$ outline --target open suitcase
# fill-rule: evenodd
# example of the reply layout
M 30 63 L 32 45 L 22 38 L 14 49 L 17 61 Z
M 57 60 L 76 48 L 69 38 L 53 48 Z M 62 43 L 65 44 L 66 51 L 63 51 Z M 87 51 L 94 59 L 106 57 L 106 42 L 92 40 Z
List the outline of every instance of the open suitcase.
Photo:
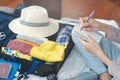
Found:
M 23 78 L 27 78 L 27 75 L 32 74 L 42 77 L 47 77 L 47 80 L 57 80 L 56 76 L 59 70 L 63 64 L 65 60 L 71 51 L 73 47 L 74 44 L 72 40 L 70 34 L 69 37 L 69 42 L 66 49 L 65 50 L 64 60 L 62 61 L 52 63 L 50 62 L 46 62 L 35 58 L 31 59 L 33 60 L 31 61 L 17 57 L 16 57 L 12 55 L 4 54 L 1 52 L 0 57 L 1 57 L 0 60 L 1 63 L 8 63 L 12 65 L 13 67 L 12 66 L 11 70 L 15 69 L 13 73 L 7 77 L 7 80 L 13 80 L 13 78 L 17 77 L 16 80 L 22 80 Z M 21 9 L 27 6 L 28 5 L 21 4 L 17 6 L 14 13 L 7 13 L 3 11 L 0 12 L 0 23 L 4 23 L 2 24 L 0 24 L 1 25 L 0 28 L 0 32 L 4 32 L 5 34 L 5 38 L 1 40 L 0 41 L 0 47 L 5 47 L 8 43 L 11 40 L 15 39 L 17 34 L 14 33 L 9 30 L 8 25 L 10 21 L 14 19 L 19 17 L 20 15 Z M 60 31 L 67 26 L 70 26 L 72 31 L 72 29 L 73 25 L 63 23 L 59 23 L 59 31 L 55 34 L 51 36 L 47 37 L 49 39 L 47 40 L 56 41 L 56 37 L 57 38 Z M 17 67 L 13 66 L 16 65 L 17 65 Z M 12 71 L 9 72 L 9 73 L 10 74 Z M 2 80 L 2 78 L 0 78 L 0 80 Z M 0 37 L 2 37 L 1 35 Z

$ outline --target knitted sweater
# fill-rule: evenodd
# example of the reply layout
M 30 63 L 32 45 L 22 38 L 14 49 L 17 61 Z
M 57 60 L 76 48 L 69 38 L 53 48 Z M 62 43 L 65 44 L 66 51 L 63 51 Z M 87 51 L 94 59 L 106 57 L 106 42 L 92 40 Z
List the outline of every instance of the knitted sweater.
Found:
M 108 69 L 109 73 L 119 79 L 120 79 L 120 56 L 116 61 L 112 61 L 112 62 L 108 67 Z M 113 27 L 110 27 L 110 29 L 109 33 L 106 34 L 106 39 L 112 41 L 119 43 L 120 43 L 120 29 L 117 29 Z

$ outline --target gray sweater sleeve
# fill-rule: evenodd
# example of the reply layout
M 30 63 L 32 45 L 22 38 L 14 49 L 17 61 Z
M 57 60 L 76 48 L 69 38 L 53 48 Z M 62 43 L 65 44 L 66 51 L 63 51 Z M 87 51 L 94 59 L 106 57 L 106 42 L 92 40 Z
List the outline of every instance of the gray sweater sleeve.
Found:
M 112 41 L 119 43 L 120 43 L 120 29 L 118 29 L 114 27 L 110 26 L 110 30 L 106 35 L 106 39 Z
M 108 72 L 115 77 L 120 80 L 120 57 L 119 60 L 115 61 L 111 61 L 113 62 L 108 66 Z
M 117 59 L 119 60 L 113 61 L 112 62 L 108 67 L 108 69 L 109 73 L 119 79 L 120 79 L 120 57 Z M 110 27 L 110 30 L 108 34 L 106 34 L 106 39 L 112 41 L 119 43 L 120 43 L 120 29 L 117 29 L 113 27 Z

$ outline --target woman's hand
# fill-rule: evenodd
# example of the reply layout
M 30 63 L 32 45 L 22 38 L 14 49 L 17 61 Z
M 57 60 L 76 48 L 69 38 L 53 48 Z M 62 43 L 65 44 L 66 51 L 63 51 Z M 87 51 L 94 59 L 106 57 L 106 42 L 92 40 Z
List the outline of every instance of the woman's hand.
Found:
M 87 37 L 88 41 L 89 42 L 84 41 L 82 38 L 78 37 L 78 39 L 83 45 L 85 49 L 95 55 L 98 55 L 98 52 L 103 52 L 100 46 L 88 35 Z
M 106 33 L 109 31 L 109 25 L 99 22 L 93 19 L 91 19 L 87 22 L 85 21 L 89 18 L 87 17 L 83 17 L 79 19 L 80 23 L 80 24 L 83 28 L 84 30 L 91 31 L 102 31 Z
M 111 63 L 111 59 L 105 55 L 105 54 L 99 45 L 98 45 L 89 35 L 87 36 L 88 42 L 79 37 L 78 38 L 78 39 L 83 45 L 86 50 L 95 55 L 103 62 L 107 65 L 110 65 Z

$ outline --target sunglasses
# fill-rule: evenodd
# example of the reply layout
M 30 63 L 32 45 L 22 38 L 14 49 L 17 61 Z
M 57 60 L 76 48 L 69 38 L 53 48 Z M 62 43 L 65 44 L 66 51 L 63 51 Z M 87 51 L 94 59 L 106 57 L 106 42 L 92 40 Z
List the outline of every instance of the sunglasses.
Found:
M 0 40 L 2 40 L 6 38 L 6 34 L 4 32 L 0 32 Z

